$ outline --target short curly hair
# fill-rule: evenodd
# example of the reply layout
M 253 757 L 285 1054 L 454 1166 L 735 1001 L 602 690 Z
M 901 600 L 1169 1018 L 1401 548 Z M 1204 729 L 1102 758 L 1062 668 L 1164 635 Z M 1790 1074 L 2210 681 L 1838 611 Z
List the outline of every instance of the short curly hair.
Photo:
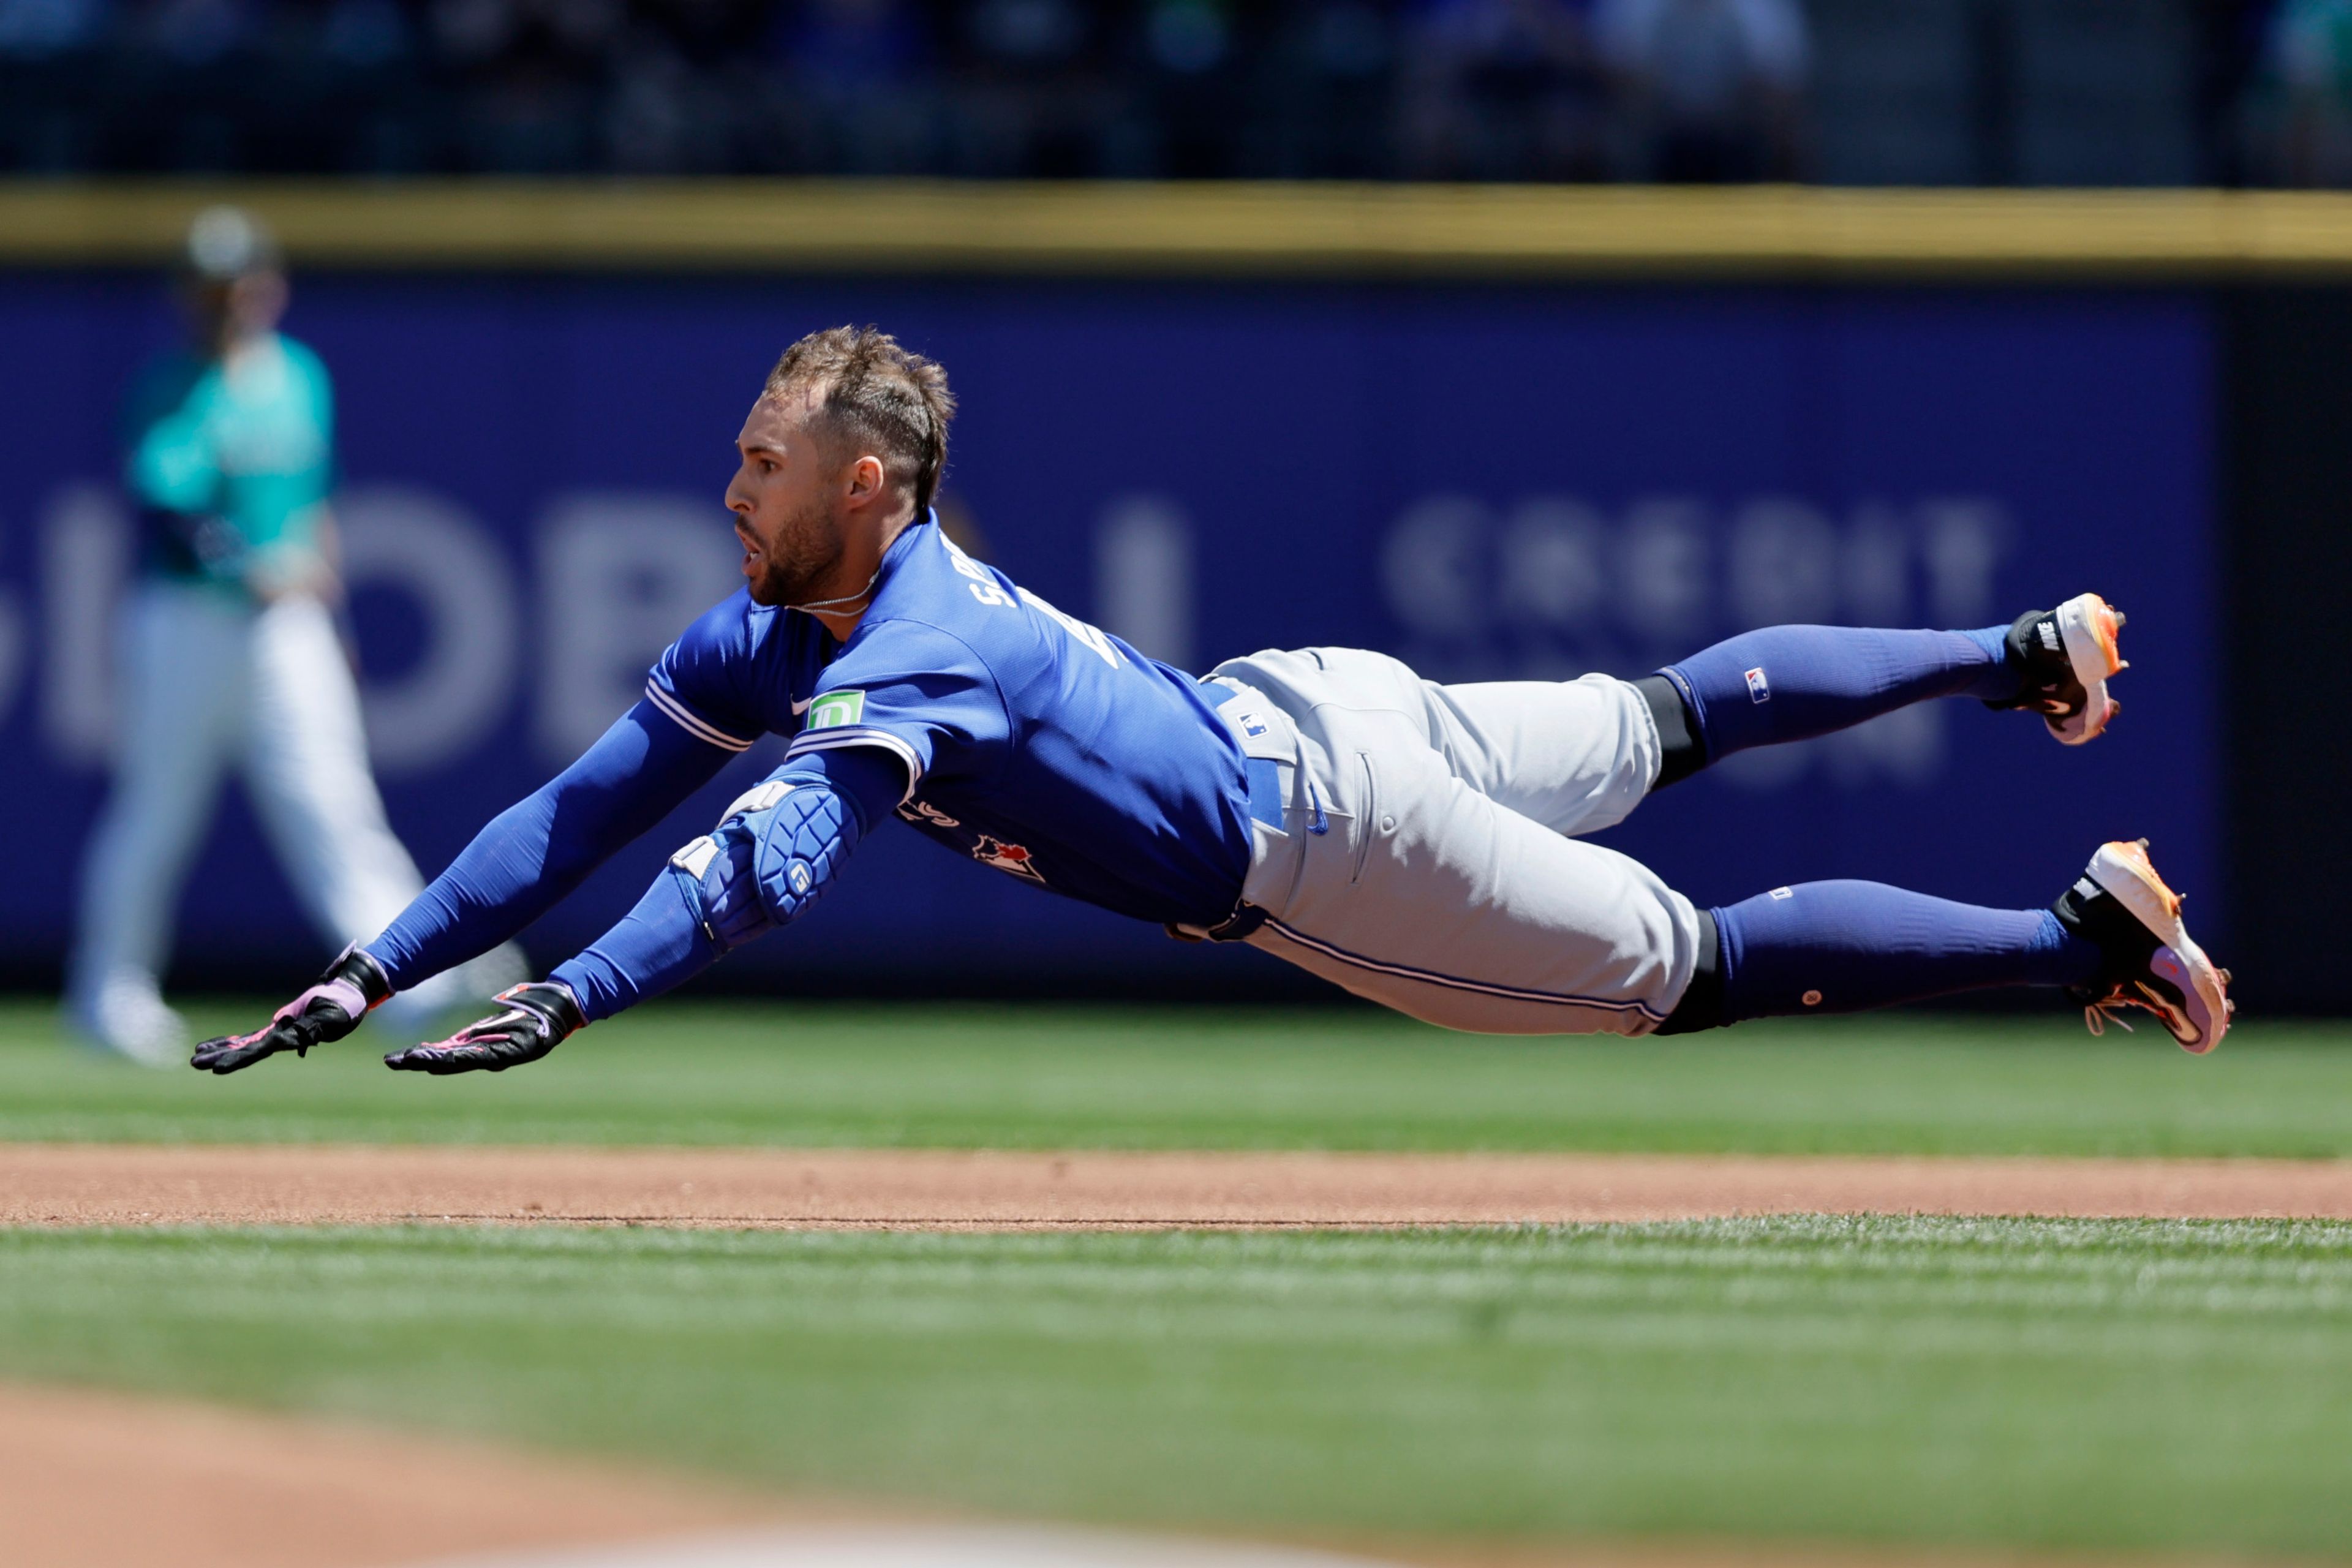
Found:
M 872 446 L 887 465 L 893 480 L 912 492 L 918 521 L 929 508 L 946 465 L 949 426 L 957 405 L 942 365 L 902 347 L 893 337 L 874 327 L 842 326 L 812 332 L 786 349 L 768 376 L 763 395 L 804 389 L 818 392 L 820 412 L 845 433 Z

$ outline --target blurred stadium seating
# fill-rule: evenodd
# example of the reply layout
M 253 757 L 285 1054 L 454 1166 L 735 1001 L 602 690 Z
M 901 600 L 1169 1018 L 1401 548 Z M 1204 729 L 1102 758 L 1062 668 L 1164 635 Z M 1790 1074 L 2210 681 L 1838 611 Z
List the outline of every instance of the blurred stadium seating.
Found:
M 0 0 L 0 172 L 919 174 L 972 177 L 1191 177 L 1730 181 L 1796 177 L 1841 184 L 2344 184 L 2352 175 L 2352 7 L 2345 0 Z

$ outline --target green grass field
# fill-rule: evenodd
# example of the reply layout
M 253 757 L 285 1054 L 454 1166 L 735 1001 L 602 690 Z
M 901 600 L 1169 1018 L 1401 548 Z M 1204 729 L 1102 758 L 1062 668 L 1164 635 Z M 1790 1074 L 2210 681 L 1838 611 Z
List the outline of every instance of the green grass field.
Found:
M 957 1500 L 998 1511 L 1298 1533 L 1639 1534 L 1969 1542 L 2007 1545 L 2352 1554 L 2352 1227 L 2329 1226 L 1798 1221 L 1481 1234 L 964 1236 L 463 1231 L 26 1234 L 0 1237 L 0 1372 L 109 1382 L 478 1431 L 808 1488 Z
M 950 1501 L 1002 1512 L 1313 1535 L 1694 1536 L 2352 1557 L 2352 1226 L 1793 1220 L 1686 1226 L 1395 1234 L 982 1236 L 479 1230 L 0 1232 L 0 1376 L 95 1383 L 483 1434 L 821 1491 Z M 0 1008 L 0 1139 L 2067 1153 L 2352 1156 L 2352 1030 L 2248 1026 L 2203 1061 L 2149 1034 L 2090 1041 L 2074 1022 L 1920 1018 L 1770 1027 L 1657 1042 L 1475 1041 L 1365 1012 L 675 1005 L 601 1026 L 529 1070 L 440 1081 L 383 1072 L 365 1039 L 226 1079 L 142 1072 L 64 1049 L 45 1006 Z M 205 1023 L 250 1026 L 251 1008 L 205 1014 Z
M 142 1071 L 60 1047 L 53 1008 L 19 1002 L 0 1012 L 0 1140 L 248 1142 L 319 1141 L 1051 1148 L 1291 1148 L 1810 1152 L 1839 1152 L 2326 1156 L 2352 1155 L 2352 1028 L 2246 1026 L 2210 1058 L 2189 1058 L 2153 1027 L 2093 1041 L 2071 1015 L 2016 1021 L 1927 1017 L 1772 1024 L 1666 1040 L 1492 1039 L 1448 1034 L 1374 1011 L 821 1006 L 744 1004 L 659 1005 L 597 1026 L 528 1069 L 446 1079 L 386 1072 L 373 1029 L 301 1060 L 274 1059 L 230 1079 Z M 251 1028 L 268 1011 L 260 1005 L 200 1012 L 207 1029 Z

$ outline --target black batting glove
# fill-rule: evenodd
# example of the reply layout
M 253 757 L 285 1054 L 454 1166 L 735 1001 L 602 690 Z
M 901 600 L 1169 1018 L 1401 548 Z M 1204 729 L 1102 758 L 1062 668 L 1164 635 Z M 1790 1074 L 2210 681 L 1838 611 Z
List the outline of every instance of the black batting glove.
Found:
M 392 985 L 376 962 L 354 943 L 347 947 L 319 981 L 281 1009 L 263 1029 L 248 1035 L 215 1037 L 196 1046 L 191 1062 L 196 1069 L 225 1075 L 243 1068 L 278 1052 L 290 1050 L 301 1058 L 313 1046 L 343 1038 L 356 1028 L 367 1012 L 391 996 Z
M 462 1029 L 447 1039 L 418 1045 L 386 1056 L 385 1064 L 393 1069 L 445 1075 L 478 1070 L 498 1071 L 540 1059 L 586 1023 L 572 989 L 559 981 L 519 985 L 499 994 L 499 1011 Z

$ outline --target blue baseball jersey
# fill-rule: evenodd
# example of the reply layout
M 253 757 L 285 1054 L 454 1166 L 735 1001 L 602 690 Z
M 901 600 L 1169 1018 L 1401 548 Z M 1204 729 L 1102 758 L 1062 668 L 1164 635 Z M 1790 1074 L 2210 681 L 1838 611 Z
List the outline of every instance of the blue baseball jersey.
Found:
M 689 731 L 714 745 L 740 752 L 767 731 L 793 737 L 788 758 L 840 747 L 870 747 L 894 755 L 908 773 L 900 816 L 950 849 L 1040 887 L 1147 921 L 1213 924 L 1233 913 L 1253 855 L 1248 790 L 1241 748 L 1192 677 L 1143 657 L 1119 639 L 1068 616 L 961 552 L 929 519 L 907 529 L 887 552 L 866 613 L 845 645 L 809 614 L 757 605 L 744 589 L 704 615 L 660 658 L 646 686 L 649 700 Z

